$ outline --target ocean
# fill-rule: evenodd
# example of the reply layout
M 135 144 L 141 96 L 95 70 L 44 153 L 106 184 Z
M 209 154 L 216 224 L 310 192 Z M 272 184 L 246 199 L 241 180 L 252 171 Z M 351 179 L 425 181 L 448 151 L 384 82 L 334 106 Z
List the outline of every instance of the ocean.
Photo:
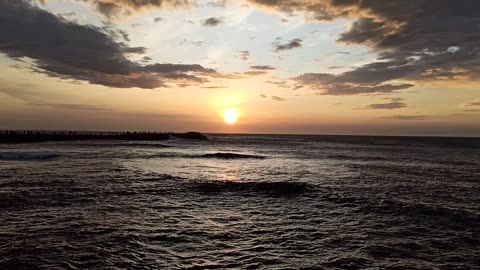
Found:
M 177 139 L 155 142 L 101 141 L 54 142 L 0 145 L 0 269 L 450 269 L 480 269 L 480 138 L 462 138 L 262 135 L 232 135 L 210 134 L 210 142 Z

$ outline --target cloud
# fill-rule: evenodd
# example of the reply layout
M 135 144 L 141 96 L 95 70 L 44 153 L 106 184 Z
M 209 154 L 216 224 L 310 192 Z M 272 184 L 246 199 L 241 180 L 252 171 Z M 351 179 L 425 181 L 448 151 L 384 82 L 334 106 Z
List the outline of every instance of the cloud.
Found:
M 475 107 L 479 107 L 480 109 L 480 98 L 474 100 L 460 105 L 460 107 L 464 108 Z
M 255 65 L 257 66 L 253 66 L 249 67 L 252 69 L 259 70 L 274 70 L 277 68 L 267 65 Z
M 205 86 L 200 88 L 209 89 L 222 89 L 230 87 L 228 86 Z
M 35 106 L 45 107 L 49 107 L 54 109 L 71 110 L 92 111 L 104 111 L 109 110 L 109 108 L 104 106 L 100 106 L 83 104 L 69 104 L 49 103 L 28 103 L 28 105 Z
M 276 96 L 271 96 L 271 99 L 275 101 L 285 101 L 286 99 Z
M 158 23 L 159 22 L 163 21 L 163 18 L 159 17 L 155 17 L 157 18 L 154 18 L 154 22 Z
M 264 94 L 261 94 L 260 97 L 265 98 L 269 97 L 268 96 Z
M 412 84 L 381 84 L 375 81 L 371 81 L 365 82 L 366 78 L 351 76 L 347 72 L 339 75 L 335 75 L 326 73 L 307 73 L 297 77 L 293 78 L 298 84 L 309 86 L 319 91 L 319 94 L 324 95 L 352 95 L 361 94 L 384 93 L 391 93 L 400 90 L 409 88 L 415 86 Z M 375 80 L 379 78 L 371 78 Z
M 451 82 L 457 80 L 479 81 L 480 75 L 480 32 L 478 28 L 480 21 L 480 2 L 472 0 L 453 1 L 449 0 L 393 0 L 387 1 L 365 0 L 313 0 L 309 1 L 299 0 L 286 1 L 282 0 L 249 0 L 255 4 L 284 12 L 304 12 L 310 20 L 326 21 L 338 19 L 350 19 L 354 20 L 347 30 L 339 36 L 338 42 L 348 45 L 359 45 L 366 46 L 373 52 L 378 53 L 378 60 L 357 68 L 343 74 L 344 83 L 354 84 L 358 87 L 362 87 L 369 93 L 374 86 L 395 84 L 399 81 L 413 83 L 433 83 Z
M 401 120 L 408 121 L 413 120 L 417 121 L 420 120 L 424 120 L 428 118 L 428 116 L 424 115 L 395 115 L 391 116 L 377 117 L 377 119 L 384 119 L 397 120 Z
M 284 81 L 267 81 L 264 83 L 276 85 L 277 87 L 286 88 L 290 88 L 290 85 L 288 85 L 288 82 Z
M 390 102 L 386 103 L 376 103 L 368 105 L 358 109 L 373 109 L 388 110 L 399 109 L 408 107 L 409 106 L 405 103 L 401 101 L 404 99 L 395 98 L 393 99 L 391 99 Z
M 212 27 L 214 27 L 222 23 L 223 23 L 223 19 L 221 18 L 210 17 L 210 18 L 205 19 L 202 23 L 203 26 Z
M 226 4 L 226 0 L 218 0 L 220 1 L 215 1 L 206 3 L 205 6 L 215 8 L 225 8 Z
M 255 71 L 248 71 L 243 73 L 243 74 L 248 75 L 255 76 L 259 75 L 263 75 L 267 73 L 266 71 L 257 70 Z
M 293 39 L 288 42 L 284 44 L 282 44 L 274 43 L 274 49 L 277 53 L 278 52 L 286 50 L 289 50 L 302 47 L 302 44 L 303 40 L 298 38 L 294 39 Z
M 92 4 L 101 14 L 110 19 L 121 16 L 127 16 L 135 12 L 141 11 L 147 9 L 155 8 L 176 7 L 183 7 L 192 6 L 196 5 L 196 1 L 192 0 L 76 0 L 79 1 L 88 2 Z
M 29 87 L 16 87 L 14 88 L 10 87 L 0 87 L 0 93 L 13 98 L 26 102 L 34 102 L 40 99 L 39 95 Z
M 181 45 L 190 45 L 200 47 L 198 46 L 203 46 L 203 41 L 197 41 L 185 39 L 183 41 L 178 44 Z
M 292 89 L 292 90 L 296 90 L 300 89 L 304 87 L 303 85 L 295 85 Z
M 143 66 L 129 60 L 125 55 L 132 54 L 142 54 L 146 52 L 146 48 L 140 47 L 129 47 L 122 42 L 118 42 L 103 29 L 87 25 L 81 25 L 61 19 L 52 14 L 33 5 L 25 0 L 0 0 L 0 51 L 12 58 L 28 57 L 34 60 L 32 71 L 64 79 L 80 80 L 111 87 L 126 88 L 136 87 L 149 89 L 168 86 L 170 82 L 183 82 L 202 83 L 208 81 L 207 77 L 215 75 L 216 71 L 197 65 L 163 64 L 155 64 Z
M 248 61 L 250 56 L 250 51 L 239 51 L 236 56 L 238 58 L 242 60 L 243 61 Z

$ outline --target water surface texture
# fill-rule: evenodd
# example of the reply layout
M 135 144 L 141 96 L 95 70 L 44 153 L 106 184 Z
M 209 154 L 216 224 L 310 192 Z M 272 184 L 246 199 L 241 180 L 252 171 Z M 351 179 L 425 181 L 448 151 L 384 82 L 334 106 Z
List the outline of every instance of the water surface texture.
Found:
M 163 142 L 88 141 L 6 145 L 0 145 L 0 269 L 480 269 L 480 140 L 464 138 L 408 138 L 386 137 L 311 136 L 210 135 L 211 141 L 174 140 Z

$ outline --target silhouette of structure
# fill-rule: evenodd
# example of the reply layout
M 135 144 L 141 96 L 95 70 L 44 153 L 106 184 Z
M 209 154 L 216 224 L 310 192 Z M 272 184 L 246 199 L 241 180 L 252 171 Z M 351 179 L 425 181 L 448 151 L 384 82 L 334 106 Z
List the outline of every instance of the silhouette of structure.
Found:
M 62 131 L 40 130 L 0 130 L 0 143 L 28 143 L 35 142 L 58 141 L 98 140 L 123 140 L 146 141 L 154 141 L 167 140 L 173 137 L 185 139 L 208 140 L 208 137 L 201 133 L 197 132 L 176 133 L 172 132 L 108 132 L 86 131 Z

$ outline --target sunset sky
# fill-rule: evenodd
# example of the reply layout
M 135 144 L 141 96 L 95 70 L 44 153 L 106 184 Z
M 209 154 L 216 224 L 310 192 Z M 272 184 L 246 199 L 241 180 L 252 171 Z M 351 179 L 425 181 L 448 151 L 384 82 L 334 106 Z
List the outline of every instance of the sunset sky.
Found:
M 0 0 L 0 128 L 35 129 L 196 131 L 209 132 L 254 133 L 428 135 L 480 136 L 480 1 L 476 0 L 254 0 L 200 1 L 178 0 Z M 238 113 L 237 122 L 228 124 L 224 121 L 224 111 Z

